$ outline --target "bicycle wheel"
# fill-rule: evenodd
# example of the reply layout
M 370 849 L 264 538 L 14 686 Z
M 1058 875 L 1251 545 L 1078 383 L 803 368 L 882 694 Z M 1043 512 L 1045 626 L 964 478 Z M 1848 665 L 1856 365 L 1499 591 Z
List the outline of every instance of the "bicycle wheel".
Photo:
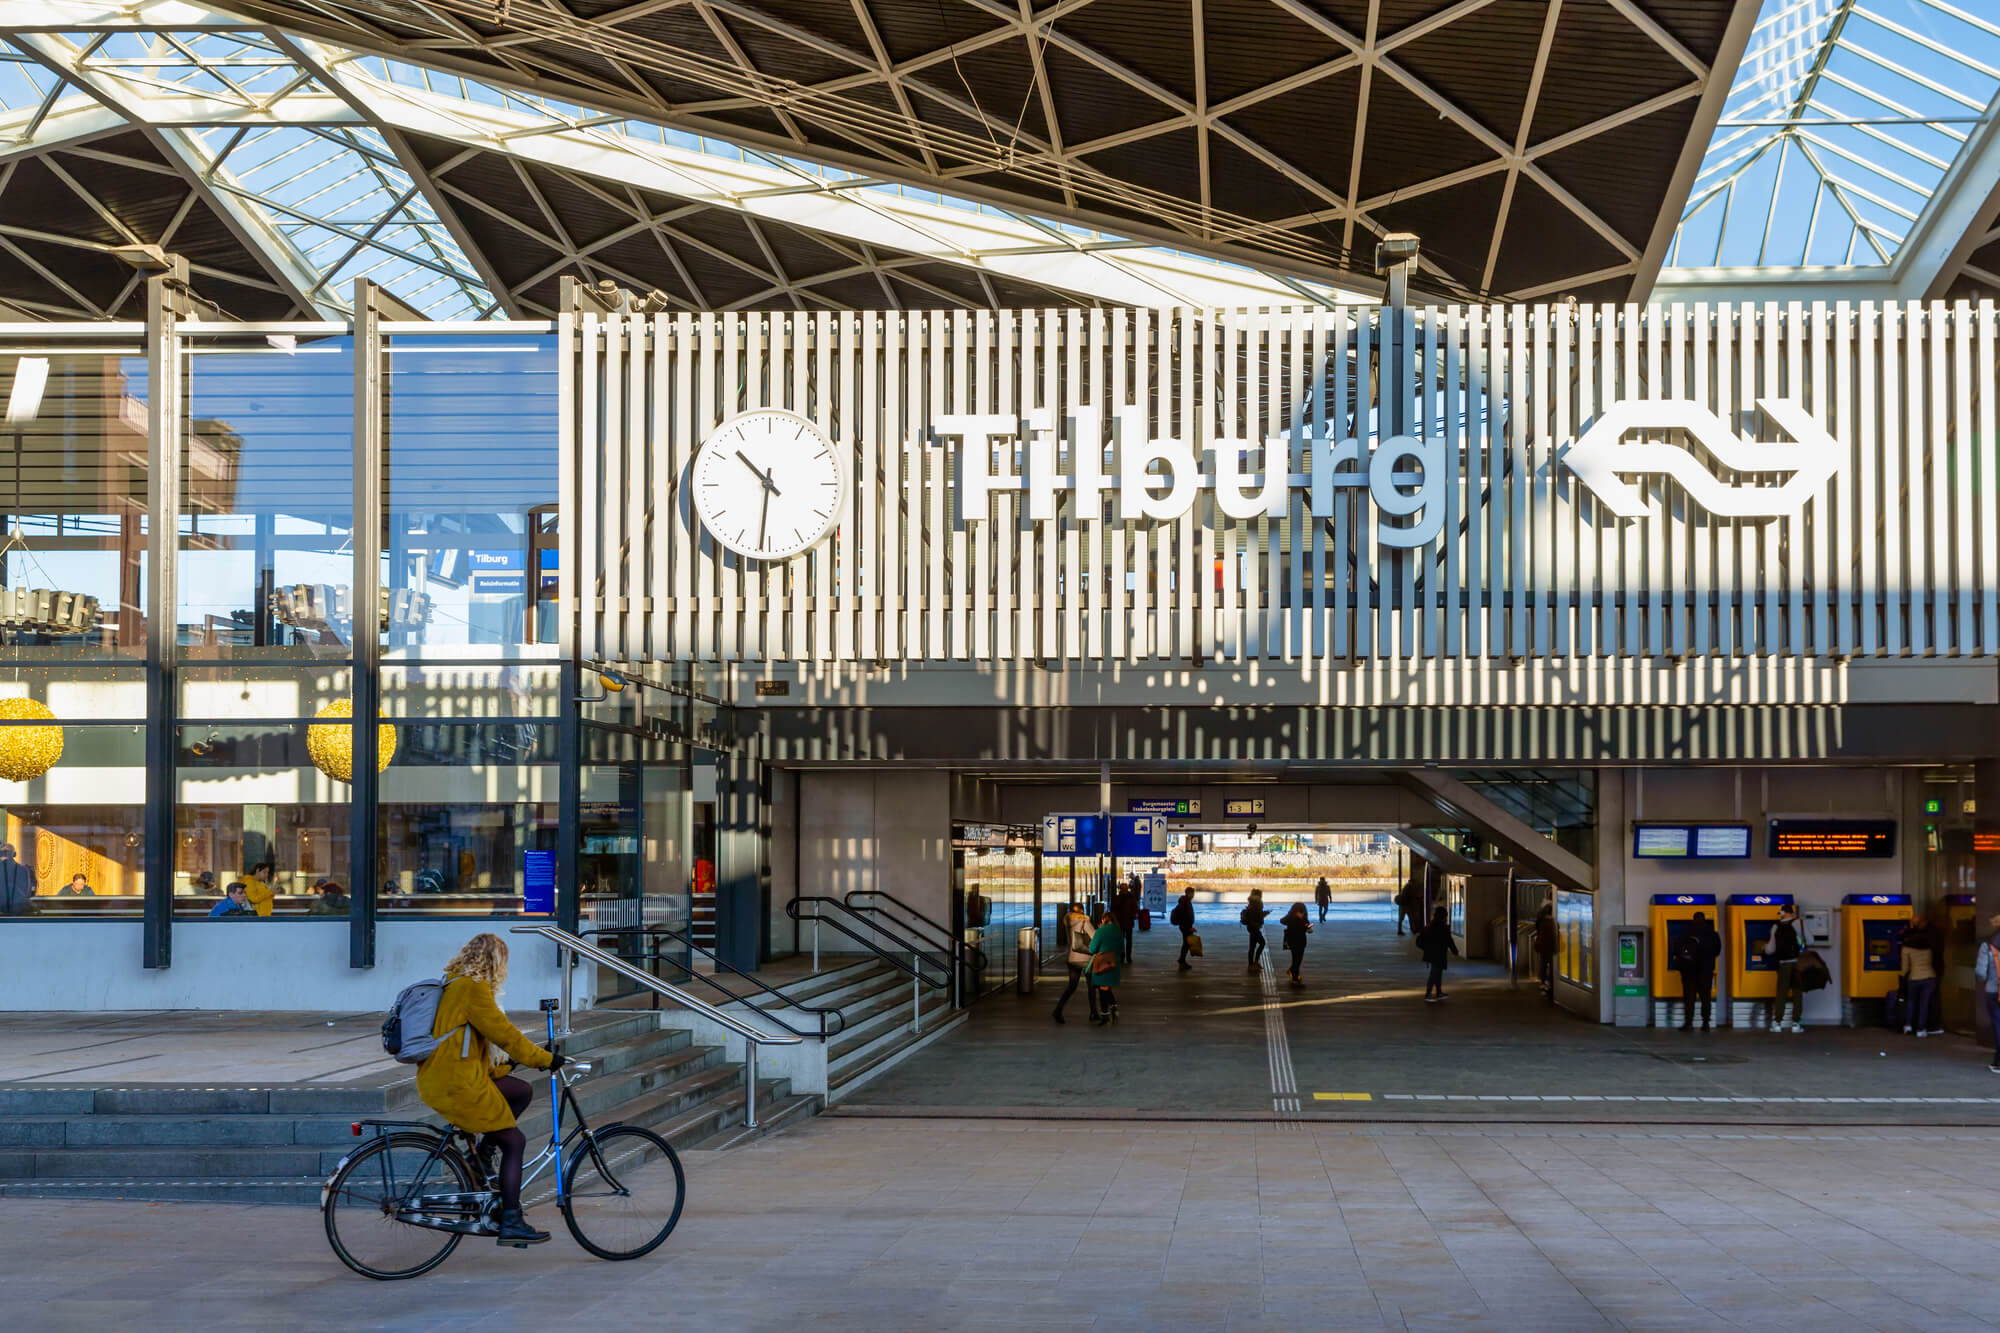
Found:
M 355 1272 L 380 1281 L 408 1278 L 425 1273 L 444 1260 L 460 1242 L 462 1234 L 418 1225 L 398 1218 L 399 1207 L 412 1197 L 438 1200 L 427 1212 L 440 1217 L 478 1207 L 469 1200 L 438 1197 L 470 1195 L 474 1186 L 469 1168 L 455 1148 L 448 1147 L 434 1160 L 429 1160 L 436 1138 L 420 1133 L 399 1133 L 377 1139 L 351 1155 L 330 1180 L 323 1193 L 322 1208 L 327 1236 L 336 1255 Z
M 678 1222 L 685 1198 L 685 1178 L 681 1163 L 668 1142 L 647 1129 L 622 1124 L 580 1136 L 567 1166 L 563 1210 L 566 1224 L 579 1245 L 607 1261 L 640 1258 L 662 1243 Z

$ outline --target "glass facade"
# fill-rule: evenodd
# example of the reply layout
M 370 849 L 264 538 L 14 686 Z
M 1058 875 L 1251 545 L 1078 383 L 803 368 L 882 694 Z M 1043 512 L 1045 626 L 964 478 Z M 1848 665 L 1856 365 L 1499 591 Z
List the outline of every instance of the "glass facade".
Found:
M 8 920 L 103 917 L 287 919 L 516 916 L 552 906 L 527 897 L 530 853 L 557 854 L 563 837 L 564 745 L 573 745 L 580 900 L 557 911 L 585 927 L 690 923 L 692 815 L 688 741 L 696 722 L 694 691 L 576 689 L 557 652 L 558 371 L 553 332 L 441 326 L 375 343 L 380 513 L 356 524 L 357 336 L 311 324 L 285 332 L 207 324 L 185 330 L 164 355 L 128 326 L 0 338 L 0 812 L 0 895 Z M 350 891 L 364 874 L 353 767 L 357 634 L 376 634 L 379 703 L 371 907 Z M 175 623 L 148 639 L 153 550 L 151 468 L 167 458 L 178 486 L 171 586 L 158 593 Z M 148 383 L 156 365 L 173 365 L 179 382 L 169 441 L 154 439 Z M 371 615 L 355 595 L 364 548 L 378 551 L 381 595 Z M 147 761 L 153 734 L 172 765 Z

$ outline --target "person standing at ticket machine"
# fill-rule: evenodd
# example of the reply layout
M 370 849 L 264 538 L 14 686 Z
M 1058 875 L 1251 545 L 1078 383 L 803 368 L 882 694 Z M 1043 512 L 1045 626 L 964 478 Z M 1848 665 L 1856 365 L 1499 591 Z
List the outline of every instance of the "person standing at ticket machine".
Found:
M 1722 945 L 1721 938 L 1706 914 L 1697 910 L 1675 943 L 1671 964 L 1681 979 L 1685 1009 L 1680 1031 L 1691 1031 L 1698 996 L 1701 1012 L 1701 1031 L 1711 1031 L 1714 976 Z
M 1774 1034 L 1787 1030 L 1785 1015 L 1788 1001 L 1791 1008 L 1789 1031 L 1803 1033 L 1802 1015 L 1803 995 L 1796 978 L 1796 965 L 1804 943 L 1796 904 L 1786 903 L 1780 906 L 1780 914 L 1763 949 L 1776 965 L 1775 990 L 1771 1012 L 1770 1029 Z

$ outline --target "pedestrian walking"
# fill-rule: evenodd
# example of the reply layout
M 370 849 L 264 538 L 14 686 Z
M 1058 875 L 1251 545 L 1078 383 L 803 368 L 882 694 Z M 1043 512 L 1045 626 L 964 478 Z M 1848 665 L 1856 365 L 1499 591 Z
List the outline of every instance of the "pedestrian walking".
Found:
M 1447 967 L 1448 957 L 1459 953 L 1451 932 L 1445 907 L 1441 905 L 1435 908 L 1429 924 L 1416 934 L 1416 944 L 1429 968 L 1424 1001 L 1431 1003 L 1442 1001 L 1445 997 L 1442 987 L 1442 977 Z
M 1248 902 L 1239 918 L 1248 933 L 1248 971 L 1255 972 L 1259 970 L 1260 960 L 1267 946 L 1263 931 L 1263 925 L 1269 913 L 1263 905 L 1262 890 L 1252 890 Z
M 1397 933 L 1400 938 L 1404 933 L 1404 921 L 1408 922 L 1410 934 L 1417 934 L 1421 926 L 1422 889 L 1412 880 L 1406 883 L 1394 898 L 1398 910 L 1397 921 Z
M 1556 955 L 1559 947 L 1559 938 L 1552 905 L 1544 903 L 1533 924 L 1532 946 L 1535 956 L 1539 986 L 1553 1004 L 1553 985 Z
M 1988 924 L 1992 933 L 1980 944 L 1974 963 L 1975 975 L 1980 984 L 1980 999 L 1995 1041 L 1994 1056 L 1989 1065 L 1989 1071 L 2000 1075 L 2000 913 L 1989 917 Z
M 1091 984 L 1094 988 L 1098 1011 L 1091 1021 L 1102 1026 L 1116 1021 L 1118 1014 L 1116 991 L 1121 975 L 1120 961 L 1124 942 L 1119 923 L 1115 917 L 1107 916 L 1100 921 L 1090 943 L 1091 955 Z
M 1329 906 L 1332 900 L 1332 893 L 1329 881 L 1322 875 L 1318 880 L 1315 889 L 1315 899 L 1318 910 L 1318 918 L 1321 923 L 1325 921 Z
M 1787 1031 L 1786 1010 L 1789 1003 L 1791 1015 L 1789 1031 L 1803 1033 L 1802 1015 L 1803 993 L 1796 978 L 1796 964 L 1803 947 L 1796 904 L 1787 903 L 1780 906 L 1780 915 L 1765 945 L 1765 954 L 1775 963 L 1776 979 L 1770 1019 L 1770 1032 L 1777 1033 Z
M 1133 941 L 1138 917 L 1140 898 L 1135 878 L 1114 894 L 1112 911 L 1121 935 L 1121 962 L 1128 964 L 1132 962 Z
M 1053 1016 L 1055 1023 L 1064 1024 L 1063 1009 L 1080 984 L 1084 984 L 1092 1020 L 1097 1017 L 1096 989 L 1094 984 L 1087 984 L 1091 961 L 1091 944 L 1097 921 L 1103 916 L 1101 908 L 1095 918 L 1086 915 L 1081 904 L 1071 903 L 1064 922 L 1068 984 L 1055 1006 Z
M 1942 1027 L 1931 1016 L 1938 997 L 1938 983 L 1942 970 L 1942 935 L 1925 916 L 1918 915 L 1904 931 L 1900 943 L 1902 976 L 1905 987 L 1904 1034 L 1919 1037 L 1942 1035 Z
M 1698 910 L 1675 942 L 1669 964 L 1680 976 L 1685 1008 L 1681 1031 L 1691 1031 L 1698 998 L 1701 1012 L 1701 1031 L 1711 1031 L 1714 975 L 1721 950 L 1721 939 L 1705 913 Z
M 1291 958 L 1289 973 L 1291 984 L 1295 987 L 1303 986 L 1301 970 L 1307 943 L 1307 937 L 1313 929 L 1304 903 L 1295 903 L 1282 920 L 1283 932 L 1283 943 Z
M 1194 908 L 1194 890 L 1192 886 L 1186 886 L 1169 914 L 1170 923 L 1178 928 L 1181 936 L 1178 966 L 1179 970 L 1191 970 L 1191 965 L 1188 961 L 1191 944 L 1196 940 L 1196 930 Z

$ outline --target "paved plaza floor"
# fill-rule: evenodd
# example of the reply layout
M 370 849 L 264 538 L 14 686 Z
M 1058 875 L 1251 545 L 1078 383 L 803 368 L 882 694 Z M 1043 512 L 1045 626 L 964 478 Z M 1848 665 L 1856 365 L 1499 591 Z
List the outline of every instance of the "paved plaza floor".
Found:
M 689 1154 L 690 1207 L 661 1251 L 632 1264 L 603 1264 L 578 1249 L 546 1204 L 536 1214 L 557 1239 L 525 1253 L 470 1241 L 428 1277 L 385 1285 L 350 1275 L 328 1252 L 317 1212 L 305 1208 L 0 1200 L 0 1277 L 10 1329 L 451 1329 L 948 1330 L 1683 1329 L 1939 1330 L 2000 1328 L 2000 1198 L 1990 1165 L 2000 1130 L 1830 1128 L 1791 1131 L 1701 1126 L 974 1122 L 822 1119 L 731 1152 Z
M 1675 1029 L 1619 1029 L 1584 1020 L 1547 1002 L 1535 984 L 1510 982 L 1499 964 L 1455 960 L 1446 975 L 1447 1002 L 1423 1004 L 1424 966 L 1383 905 L 1339 906 L 1309 941 L 1302 989 L 1286 983 L 1287 957 L 1274 949 L 1259 972 L 1249 972 L 1234 905 L 1203 910 L 1207 954 L 1185 973 L 1175 968 L 1178 932 L 1159 928 L 1137 935 L 1135 964 L 1125 969 L 1116 1027 L 1095 1028 L 1079 991 L 1058 1027 L 1050 1016 L 1066 977 L 1047 973 L 1032 997 L 1002 990 L 975 1004 L 966 1025 L 854 1091 L 838 1113 L 1109 1117 L 1249 1115 L 1342 1119 L 1732 1120 L 1748 1123 L 1900 1123 L 2000 1125 L 2000 1077 L 1988 1072 L 1989 1051 L 1964 1034 L 1919 1040 L 1880 1028 L 1813 1027 L 1803 1034 L 1773 1034 L 1762 1028 L 1683 1033 Z

